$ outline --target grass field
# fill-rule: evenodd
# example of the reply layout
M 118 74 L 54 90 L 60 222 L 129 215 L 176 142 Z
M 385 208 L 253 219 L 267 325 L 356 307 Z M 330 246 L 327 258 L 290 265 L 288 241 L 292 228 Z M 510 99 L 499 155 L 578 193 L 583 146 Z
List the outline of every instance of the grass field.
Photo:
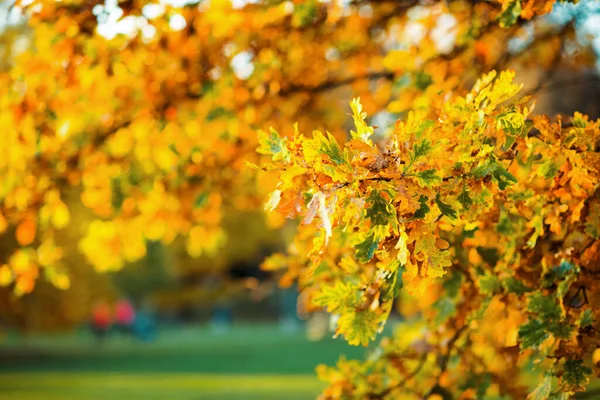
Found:
M 4 400 L 62 399 L 75 400 L 126 399 L 130 400 L 155 399 L 202 400 L 277 400 L 288 399 L 293 400 L 314 399 L 322 386 L 312 375 L 220 375 L 181 373 L 152 373 L 146 374 L 124 373 L 104 373 L 64 372 L 62 373 L 20 373 L 0 375 L 0 398 Z
M 365 349 L 348 346 L 343 340 L 328 339 L 318 342 L 307 341 L 302 332 L 287 334 L 273 326 L 239 327 L 227 334 L 216 334 L 201 328 L 192 328 L 164 331 L 155 342 L 141 343 L 125 338 L 114 337 L 100 344 L 84 333 L 67 336 L 30 338 L 26 340 L 9 340 L 0 346 L 0 399 L 93 399 L 159 399 L 230 400 L 313 399 L 323 386 L 314 376 L 314 367 L 321 363 L 332 365 L 342 353 L 351 358 L 364 356 Z
M 153 400 L 157 399 L 192 400 L 309 400 L 315 398 L 323 386 L 314 375 L 314 367 L 321 363 L 333 365 L 342 353 L 349 358 L 364 358 L 366 349 L 348 346 L 343 340 L 326 339 L 318 342 L 309 342 L 301 332 L 290 334 L 283 333 L 275 326 L 243 326 L 225 334 L 216 334 L 201 328 L 174 329 L 163 331 L 155 342 L 142 343 L 124 338 L 114 337 L 100 344 L 86 333 L 54 337 L 45 336 L 18 340 L 13 339 L 0 343 L 0 400 Z M 590 388 L 594 391 L 576 398 L 600 399 L 599 380 L 593 379 Z

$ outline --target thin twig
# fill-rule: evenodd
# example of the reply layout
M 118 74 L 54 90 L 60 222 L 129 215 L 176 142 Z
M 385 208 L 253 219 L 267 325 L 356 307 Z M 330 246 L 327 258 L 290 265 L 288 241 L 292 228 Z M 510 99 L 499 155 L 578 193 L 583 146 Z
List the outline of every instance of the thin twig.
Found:
M 467 329 L 468 325 L 466 324 L 457 330 L 448 343 L 447 348 L 446 354 L 442 356 L 440 367 L 440 371 L 437 376 L 435 383 L 426 395 L 425 398 L 427 398 L 432 395 L 435 390 L 439 387 L 441 378 L 447 370 L 451 356 L 451 354 L 455 347 L 456 342 L 458 341 L 461 336 Z
M 279 93 L 284 96 L 293 93 L 298 92 L 317 93 L 344 86 L 354 83 L 361 80 L 374 80 L 382 78 L 390 80 L 395 76 L 392 72 L 383 71 L 379 71 L 363 75 L 350 77 L 336 81 L 327 81 L 316 86 L 293 85 L 284 90 Z
M 378 393 L 369 393 L 365 396 L 371 400 L 378 400 L 383 399 L 393 391 L 402 387 L 411 379 L 415 377 L 421 370 L 425 364 L 427 359 L 427 353 L 423 353 L 420 358 L 419 363 L 415 369 L 409 374 L 404 377 L 398 384 L 388 387 L 382 391 Z

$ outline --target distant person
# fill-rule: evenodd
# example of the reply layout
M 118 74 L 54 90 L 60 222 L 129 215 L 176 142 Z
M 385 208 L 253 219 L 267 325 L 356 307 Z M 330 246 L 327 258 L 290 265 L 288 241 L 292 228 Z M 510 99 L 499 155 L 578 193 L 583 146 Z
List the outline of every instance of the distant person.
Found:
M 92 314 L 92 330 L 97 339 L 103 339 L 107 334 L 110 328 L 112 323 L 111 312 L 109 306 L 104 302 L 99 302 L 94 308 Z
M 121 334 L 131 334 L 133 331 L 133 326 L 136 318 L 135 311 L 131 303 L 126 300 L 122 299 L 116 305 L 116 326 L 118 330 Z
M 156 328 L 154 319 L 148 307 L 144 307 L 144 309 L 140 310 L 136 315 L 135 320 L 133 326 L 133 333 L 139 340 L 147 342 L 153 340 L 156 336 Z
M 225 333 L 229 331 L 231 327 L 233 318 L 231 306 L 229 299 L 218 299 L 213 309 L 213 312 L 211 320 L 211 329 L 216 333 L 220 334 Z
M 293 333 L 299 330 L 301 325 L 297 311 L 299 298 L 296 286 L 294 286 L 280 290 L 281 297 L 280 302 L 280 315 L 279 319 L 281 328 L 286 332 Z

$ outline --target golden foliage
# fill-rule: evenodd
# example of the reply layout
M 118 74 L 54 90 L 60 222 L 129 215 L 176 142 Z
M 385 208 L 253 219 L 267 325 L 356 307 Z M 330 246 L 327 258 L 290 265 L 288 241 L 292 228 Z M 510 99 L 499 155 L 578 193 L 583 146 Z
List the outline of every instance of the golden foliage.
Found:
M 77 231 L 77 250 L 99 271 L 115 271 L 146 256 L 146 242 L 183 243 L 192 258 L 218 254 L 227 244 L 226 225 L 229 210 L 254 211 L 266 200 L 270 224 L 281 227 L 285 218 L 297 218 L 300 226 L 288 252 L 266 260 L 264 268 L 282 273 L 282 286 L 299 281 L 313 307 L 326 307 L 337 316 L 337 332 L 354 344 L 368 344 L 384 326 L 397 299 L 408 319 L 394 336 L 383 341 L 377 356 L 365 362 L 341 361 L 336 369 L 321 368 L 318 374 L 331 383 L 322 398 L 415 398 L 482 397 L 542 398 L 582 390 L 587 383 L 589 356 L 597 344 L 596 281 L 599 258 L 598 209 L 598 123 L 578 113 L 565 119 L 532 115 L 533 102 L 523 92 L 514 71 L 535 67 L 547 72 L 560 64 L 583 66 L 594 62 L 590 48 L 576 42 L 574 17 L 557 27 L 541 18 L 557 3 L 551 0 L 443 1 L 253 2 L 240 6 L 224 0 L 175 7 L 162 2 L 135 0 L 119 2 L 118 12 L 99 2 L 35 0 L 16 3 L 27 19 L 27 31 L 2 35 L 4 40 L 25 39 L 24 51 L 5 53 L 0 74 L 0 123 L 6 133 L 0 151 L 0 235 L 18 246 L 0 258 L 0 283 L 20 295 L 32 292 L 40 275 L 57 287 L 71 290 L 78 285 L 63 266 L 72 250 L 57 238 L 66 231 Z M 548 374 L 534 390 L 523 383 L 535 362 Z M 388 116 L 399 121 L 377 129 L 367 122 L 367 115 Z M 346 135 L 345 103 L 352 97 L 351 114 L 355 127 Z M 73 210 L 82 205 L 93 214 L 87 224 Z M 120 28 L 101 22 L 118 13 Z M 67 193 L 77 193 L 77 202 L 67 201 Z

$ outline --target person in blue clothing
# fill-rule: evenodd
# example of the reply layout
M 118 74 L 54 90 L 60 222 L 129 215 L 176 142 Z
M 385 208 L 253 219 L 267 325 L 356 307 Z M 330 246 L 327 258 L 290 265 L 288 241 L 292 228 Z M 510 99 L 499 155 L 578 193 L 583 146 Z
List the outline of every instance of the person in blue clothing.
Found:
M 132 331 L 136 338 L 143 341 L 152 341 L 156 336 L 156 328 L 154 319 L 150 311 L 148 306 L 144 306 L 137 314 L 132 326 Z

